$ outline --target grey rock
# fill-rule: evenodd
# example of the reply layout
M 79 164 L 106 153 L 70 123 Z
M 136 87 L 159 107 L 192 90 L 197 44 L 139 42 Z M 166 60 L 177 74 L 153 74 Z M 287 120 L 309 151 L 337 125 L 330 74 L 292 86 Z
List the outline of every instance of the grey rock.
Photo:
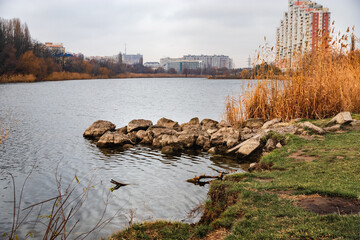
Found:
M 130 121 L 127 127 L 127 132 L 137 131 L 142 130 L 146 130 L 151 126 L 153 125 L 152 121 L 148 120 L 140 119 L 137 119 Z
M 268 139 L 265 145 L 264 150 L 269 152 L 275 149 L 276 147 L 277 142 L 275 140 L 270 138 L 271 139 Z
M 240 137 L 240 132 L 230 127 L 224 127 L 222 128 L 212 135 L 211 134 L 210 142 L 211 146 L 213 146 L 226 145 L 229 138 L 230 138 L 234 139 L 238 141 Z
M 282 148 L 283 146 L 280 142 L 276 144 L 276 148 Z
M 247 120 L 245 125 L 247 126 L 245 127 L 252 128 L 261 128 L 263 126 L 264 122 L 264 120 L 259 118 L 252 118 Z
M 341 112 L 337 114 L 334 118 L 330 120 L 329 124 L 332 123 L 345 124 L 352 122 L 353 120 L 351 116 L 351 113 L 349 112 Z
M 324 128 L 324 131 L 329 132 L 335 132 L 341 130 L 341 126 L 343 125 L 340 124 L 336 124 L 336 125 L 329 127 Z
M 238 149 L 236 153 L 244 157 L 249 155 L 254 151 L 260 146 L 260 138 L 252 138 L 248 140 L 244 142 L 243 142 L 239 149 Z
M 225 120 L 223 120 L 219 122 L 218 127 L 220 128 L 227 127 L 231 127 L 231 124 Z
M 86 129 L 83 135 L 85 138 L 94 139 L 100 138 L 105 132 L 110 131 L 114 131 L 116 127 L 115 124 L 111 123 L 112 122 L 101 120 L 97 120 L 99 121 L 95 121 L 91 126 Z
M 205 132 L 204 132 L 200 134 L 199 135 L 196 141 L 196 145 L 199 147 L 204 148 L 202 149 L 206 150 L 210 149 L 210 136 Z
M 323 129 L 309 122 L 303 122 L 298 125 L 303 128 L 307 128 L 319 134 L 323 134 L 326 132 Z
M 200 124 L 201 125 L 205 127 L 203 128 L 210 129 L 217 129 L 218 127 L 217 128 L 218 123 L 217 121 L 210 119 L 203 119 Z
M 265 122 L 261 128 L 263 129 L 267 129 L 274 125 L 275 124 L 281 122 L 281 119 L 280 118 L 277 118 L 273 119 L 269 121 Z

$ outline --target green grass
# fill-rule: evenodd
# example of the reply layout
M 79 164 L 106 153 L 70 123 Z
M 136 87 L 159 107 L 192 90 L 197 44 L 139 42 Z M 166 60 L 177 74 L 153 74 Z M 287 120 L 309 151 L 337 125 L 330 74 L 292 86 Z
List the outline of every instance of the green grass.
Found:
M 287 145 L 270 153 L 261 159 L 261 163 L 272 163 L 272 171 L 268 171 L 230 175 L 223 181 L 214 181 L 211 186 L 203 217 L 200 223 L 194 226 L 177 223 L 158 222 L 135 225 L 123 232 L 116 239 L 200 239 L 215 229 L 222 228 L 228 229 L 230 233 L 225 239 L 360 239 L 360 214 L 350 215 L 339 215 L 335 214 L 319 215 L 296 206 L 294 198 L 283 198 L 278 195 L 280 192 L 289 196 L 317 194 L 323 196 L 336 196 L 356 199 L 360 198 L 360 131 L 351 130 L 344 133 L 336 133 L 326 134 L 324 139 L 307 140 L 293 135 L 286 136 Z M 291 157 L 294 152 L 298 155 L 313 156 L 312 161 L 305 161 Z M 321 125 L 327 121 L 314 120 L 313 123 Z M 353 115 L 353 119 L 360 119 L 360 115 Z M 147 231 L 153 232 L 148 235 Z

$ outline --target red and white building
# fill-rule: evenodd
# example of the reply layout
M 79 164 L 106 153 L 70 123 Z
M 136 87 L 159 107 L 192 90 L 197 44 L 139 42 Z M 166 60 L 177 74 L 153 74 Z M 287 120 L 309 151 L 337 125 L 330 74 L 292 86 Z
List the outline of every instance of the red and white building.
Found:
M 285 13 L 280 25 L 277 29 L 276 48 L 276 63 L 278 67 L 284 70 L 296 67 L 296 62 L 295 55 L 298 53 L 309 52 L 316 47 L 322 37 L 329 34 L 330 30 L 330 13 L 328 8 L 323 7 L 323 6 L 312 1 L 289 0 L 289 10 Z

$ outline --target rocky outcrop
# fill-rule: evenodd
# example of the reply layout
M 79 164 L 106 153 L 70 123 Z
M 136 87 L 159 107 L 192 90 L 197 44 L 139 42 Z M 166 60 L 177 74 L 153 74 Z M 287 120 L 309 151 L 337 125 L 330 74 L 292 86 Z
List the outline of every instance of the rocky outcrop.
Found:
M 162 153 L 167 154 L 174 154 L 189 149 L 200 149 L 208 152 L 212 154 L 228 154 L 243 158 L 252 155 L 262 154 L 264 155 L 275 149 L 282 147 L 286 143 L 278 137 L 288 133 L 292 134 L 307 135 L 309 130 L 321 135 L 327 132 L 339 131 L 342 127 L 342 123 L 323 129 L 309 122 L 294 123 L 296 121 L 282 122 L 280 118 L 265 122 L 261 119 L 249 119 L 246 123 L 246 127 L 242 128 L 236 128 L 231 126 L 225 121 L 218 122 L 211 119 L 204 119 L 200 122 L 198 118 L 193 118 L 189 122 L 179 125 L 178 122 L 165 118 L 161 118 L 154 126 L 150 120 L 139 119 L 130 121 L 128 125 L 115 130 L 115 125 L 110 122 L 100 120 L 93 123 L 84 133 L 84 137 L 98 139 L 97 146 L 103 148 L 130 148 L 139 143 L 161 149 Z M 343 122 L 344 125 L 350 121 L 349 113 L 340 113 L 333 122 Z M 351 124 L 357 124 L 354 120 Z
M 92 139 L 96 139 L 101 137 L 105 132 L 110 131 L 114 131 L 116 127 L 114 124 L 108 121 L 101 120 L 97 120 L 99 121 L 94 122 L 90 127 L 86 129 L 83 135 L 85 138 Z

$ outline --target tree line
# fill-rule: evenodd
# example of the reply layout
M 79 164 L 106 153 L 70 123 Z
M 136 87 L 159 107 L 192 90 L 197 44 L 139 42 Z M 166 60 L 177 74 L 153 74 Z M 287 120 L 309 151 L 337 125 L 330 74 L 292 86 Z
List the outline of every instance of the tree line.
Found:
M 126 73 L 153 74 L 162 73 L 192 75 L 207 75 L 214 76 L 218 75 L 243 77 L 246 78 L 250 74 L 239 74 L 241 69 L 230 70 L 226 68 L 190 69 L 185 69 L 181 72 L 176 72 L 175 68 L 166 71 L 162 68 L 154 69 L 144 66 L 141 63 L 133 65 L 124 64 L 121 60 L 121 54 L 119 54 L 119 61 L 109 60 L 86 60 L 82 54 L 64 56 L 54 55 L 53 52 L 42 43 L 31 38 L 30 32 L 26 23 L 21 23 L 20 19 L 15 18 L 9 20 L 0 18 L 0 82 L 8 81 L 12 78 L 16 81 L 23 81 L 23 76 L 30 76 L 30 81 L 55 80 L 63 80 L 60 78 L 110 78 Z

